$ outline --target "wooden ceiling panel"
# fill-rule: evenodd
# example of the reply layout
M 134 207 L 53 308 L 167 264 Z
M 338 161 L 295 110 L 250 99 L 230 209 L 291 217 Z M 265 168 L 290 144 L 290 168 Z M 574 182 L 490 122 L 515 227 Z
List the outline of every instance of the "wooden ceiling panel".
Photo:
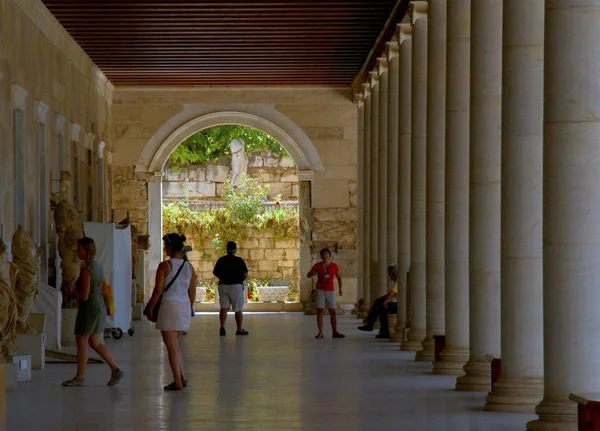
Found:
M 133 0 L 43 0 L 50 11 L 115 85 L 231 85 L 304 84 L 351 85 L 399 0 L 242 0 L 238 1 L 164 0 L 145 1 Z

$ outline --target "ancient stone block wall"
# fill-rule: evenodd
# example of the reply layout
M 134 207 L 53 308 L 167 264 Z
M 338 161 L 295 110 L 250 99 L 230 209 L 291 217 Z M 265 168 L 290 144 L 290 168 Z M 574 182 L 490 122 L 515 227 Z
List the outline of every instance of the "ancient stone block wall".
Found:
M 99 220 L 101 212 L 107 217 L 109 213 L 111 159 L 112 155 L 111 126 L 112 85 L 39 0 L 0 0 L 0 221 L 4 227 L 5 237 L 10 237 L 16 228 L 15 207 L 24 207 L 25 228 L 31 232 L 35 241 L 40 242 L 42 238 L 42 200 L 47 209 L 47 258 L 52 260 L 55 248 L 52 217 L 49 201 L 49 193 L 57 193 L 61 168 L 77 175 L 74 195 L 79 198 L 76 204 L 86 220 L 91 213 L 92 220 Z M 100 140 L 105 141 L 105 202 L 100 202 L 98 144 Z M 22 112 L 23 122 L 19 132 L 15 133 L 16 109 Z M 18 187 L 15 178 L 25 179 L 23 188 Z M 22 137 L 20 147 L 15 147 L 15 136 Z M 40 148 L 46 148 L 45 160 Z M 43 186 L 48 189 L 44 199 L 44 191 Z

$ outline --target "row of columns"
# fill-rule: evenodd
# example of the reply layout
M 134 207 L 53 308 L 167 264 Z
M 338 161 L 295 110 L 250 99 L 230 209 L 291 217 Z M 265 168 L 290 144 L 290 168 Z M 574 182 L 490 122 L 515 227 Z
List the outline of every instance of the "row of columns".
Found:
M 600 183 L 600 85 L 594 77 L 600 72 L 600 56 L 595 41 L 600 40 L 600 0 L 521 1 L 517 0 L 434 0 L 411 2 L 410 17 L 401 23 L 359 97 L 360 178 L 365 182 L 360 197 L 360 235 L 363 311 L 387 290 L 386 266 L 396 262 L 399 270 L 399 313 L 396 334 L 409 333 L 401 345 L 402 350 L 416 351 L 415 360 L 433 362 L 432 373 L 457 375 L 456 390 L 488 391 L 486 410 L 537 412 L 539 419 L 528 424 L 528 429 L 576 429 L 576 407 L 568 398 L 570 392 L 590 393 L 600 390 L 600 379 L 595 372 L 600 356 L 594 340 L 600 325 L 600 314 L 594 311 L 600 295 L 600 194 L 594 186 Z M 491 358 L 502 358 L 502 374 L 491 392 Z M 445 334 L 445 347 L 436 361 L 434 337 Z

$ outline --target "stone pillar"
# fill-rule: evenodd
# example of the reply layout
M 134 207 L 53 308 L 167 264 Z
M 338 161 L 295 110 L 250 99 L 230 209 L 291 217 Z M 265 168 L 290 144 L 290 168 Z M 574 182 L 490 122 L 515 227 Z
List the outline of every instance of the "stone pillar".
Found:
M 600 196 L 596 185 L 600 183 L 600 117 L 598 95 L 600 91 L 600 58 L 597 54 L 600 37 L 600 0 L 576 1 L 563 1 L 546 2 L 545 24 L 544 81 L 544 103 L 543 262 L 544 290 L 543 294 L 544 318 L 544 398 L 536 409 L 539 419 L 527 425 L 527 430 L 577 430 L 577 405 L 568 400 L 569 393 L 585 394 L 600 392 L 598 335 L 600 331 L 600 290 L 598 286 L 600 278 Z
M 444 284 L 444 263 L 445 167 L 446 69 L 446 20 L 447 0 L 428 0 L 428 49 L 427 98 L 427 105 L 426 206 L 426 318 L 427 331 L 422 351 L 417 354 L 420 360 L 433 362 L 435 358 L 435 348 L 434 335 L 445 335 Z
M 364 141 L 362 158 L 364 162 L 364 176 L 363 215 L 363 242 L 364 248 L 362 266 L 363 266 L 362 303 L 361 308 L 357 317 L 364 318 L 369 309 L 370 303 L 370 242 L 371 238 L 370 233 L 370 205 L 371 187 L 370 183 L 371 179 L 371 161 L 370 157 L 371 147 L 371 139 L 370 135 L 371 131 L 371 90 L 369 84 L 363 84 L 364 106 L 363 119 L 364 128 L 363 139 Z
M 441 354 L 442 360 L 434 362 L 433 372 L 437 374 L 462 375 L 464 366 L 469 357 L 469 270 L 468 266 L 469 240 L 469 135 L 470 113 L 470 16 L 471 0 L 455 0 L 448 2 L 447 15 L 446 127 L 445 196 L 446 205 L 445 220 L 444 256 L 445 264 L 445 329 L 446 335 L 445 348 Z
M 399 168 L 398 161 L 398 147 L 399 125 L 398 109 L 399 97 L 399 69 L 398 42 L 395 38 L 387 44 L 388 74 L 388 126 L 387 181 L 387 254 L 387 264 L 398 264 L 398 172 Z
M 387 56 L 378 58 L 377 71 L 379 75 L 379 125 L 378 129 L 379 137 L 379 149 L 378 182 L 378 264 L 377 268 L 378 284 L 378 294 L 375 299 L 384 295 L 387 291 L 388 283 L 388 279 L 386 270 L 387 266 L 387 248 L 388 236 L 387 223 L 388 171 L 387 167 L 388 149 L 388 65 Z
M 543 394 L 543 279 L 542 268 L 543 200 L 543 67 L 544 45 L 544 0 L 521 1 L 517 0 L 505 0 L 503 15 L 502 155 L 501 262 L 501 348 L 502 366 L 501 375 L 487 399 L 486 410 L 533 413 Z
M 500 220 L 501 198 L 500 194 L 501 164 L 502 24 L 502 0 L 472 0 L 471 35 L 471 105 L 470 160 L 470 292 L 470 358 L 464 369 L 466 375 L 457 380 L 456 390 L 490 391 L 491 387 L 491 364 L 486 356 L 500 357 Z
M 378 202 L 379 198 L 378 191 L 379 148 L 379 78 L 377 72 L 370 72 L 370 80 L 371 90 L 370 97 L 371 101 L 370 144 L 370 156 L 371 160 L 370 177 L 370 218 L 369 222 L 370 248 L 370 306 L 378 296 L 379 290 L 378 259 L 379 252 L 378 245 L 378 223 L 379 219 Z
M 411 252 L 409 293 L 410 311 L 410 330 L 407 342 L 402 345 L 402 350 L 417 351 L 422 350 L 422 343 L 426 334 L 426 291 L 425 268 L 425 249 L 426 233 L 425 218 L 426 144 L 427 68 L 427 1 L 415 1 L 411 2 L 413 31 L 412 96 L 412 111 L 411 170 Z
M 298 171 L 299 183 L 299 217 L 300 221 L 299 242 L 299 262 L 300 280 L 299 293 L 301 301 L 305 304 L 305 308 L 308 308 L 308 313 L 313 313 L 316 309 L 310 300 L 313 287 L 313 280 L 305 276 L 313 266 L 311 249 L 312 243 L 313 217 L 312 200 L 311 194 L 312 188 L 312 181 L 306 178 L 312 178 L 312 172 L 308 171 L 305 176 L 303 171 Z M 307 303 L 311 306 L 306 307 Z
M 357 199 L 357 254 L 358 258 L 357 263 L 357 299 L 356 308 L 351 311 L 358 315 L 360 312 L 360 305 L 363 301 L 363 296 L 364 268 L 363 264 L 364 258 L 364 237 L 363 233 L 364 219 L 364 192 L 365 184 L 364 171 L 365 159 L 363 158 L 364 148 L 364 93 L 359 93 L 356 98 L 357 106 L 357 152 L 356 156 L 357 164 L 357 189 L 358 194 Z
M 409 84 L 412 79 L 412 28 L 409 23 L 398 24 L 399 62 L 399 83 L 403 84 L 399 96 L 399 119 L 398 126 L 399 130 L 398 177 L 398 296 L 399 307 L 397 324 L 395 331 L 402 337 L 407 324 L 407 294 L 406 275 L 409 271 L 410 259 L 410 219 L 411 197 L 410 181 L 411 173 L 411 144 L 412 90 Z
M 150 248 L 148 258 L 149 271 L 148 272 L 148 282 L 147 286 L 151 294 L 155 282 L 156 270 L 159 264 L 162 260 L 162 252 L 163 248 L 162 239 L 162 172 L 154 172 L 150 177 L 148 184 L 148 233 L 150 237 Z

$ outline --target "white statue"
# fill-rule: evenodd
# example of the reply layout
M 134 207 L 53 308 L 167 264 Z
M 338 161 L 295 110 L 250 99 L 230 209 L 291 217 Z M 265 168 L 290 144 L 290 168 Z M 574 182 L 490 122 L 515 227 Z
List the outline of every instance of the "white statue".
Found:
M 242 176 L 247 175 L 248 160 L 245 151 L 245 144 L 243 140 L 235 139 L 230 142 L 230 146 L 232 157 L 232 170 L 231 185 L 235 187 L 239 185 L 242 180 Z

